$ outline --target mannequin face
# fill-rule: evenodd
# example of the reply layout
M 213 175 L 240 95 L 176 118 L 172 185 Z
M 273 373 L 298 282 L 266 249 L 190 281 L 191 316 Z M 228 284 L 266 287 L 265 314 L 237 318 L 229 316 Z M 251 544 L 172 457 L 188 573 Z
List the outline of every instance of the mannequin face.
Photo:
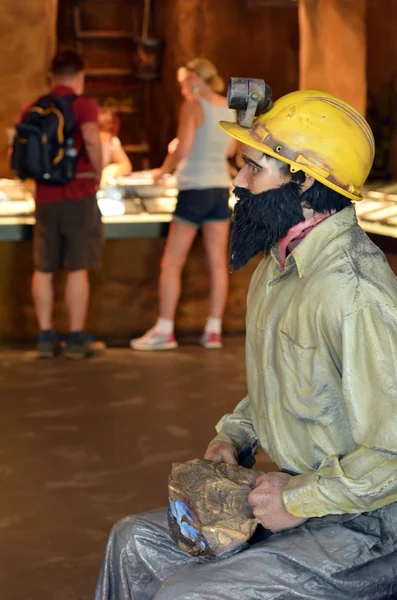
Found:
M 231 265 L 234 271 L 245 265 L 251 258 L 264 251 L 269 251 L 271 247 L 286 235 L 290 228 L 306 219 L 301 204 L 301 193 L 307 189 L 313 184 L 313 180 L 307 177 L 304 183 L 299 184 L 291 180 L 293 176 L 281 161 L 265 155 L 260 151 L 244 145 L 242 154 L 245 164 L 234 180 L 235 194 L 238 199 L 234 208 L 233 227 L 230 260 Z
M 243 146 L 242 155 L 244 162 L 243 166 L 233 181 L 234 186 L 248 189 L 251 193 L 256 194 L 278 187 L 291 180 L 291 175 L 284 175 L 280 169 L 280 161 L 270 157 L 258 150 L 247 146 Z
M 281 170 L 286 164 L 274 158 L 269 156 L 254 148 L 244 145 L 242 151 L 242 156 L 245 163 L 233 181 L 235 187 L 245 188 L 253 194 L 258 194 L 265 191 L 276 188 L 291 181 L 291 173 L 285 173 L 285 169 Z M 305 181 L 300 185 L 302 192 L 310 188 L 314 182 L 312 178 L 306 177 Z

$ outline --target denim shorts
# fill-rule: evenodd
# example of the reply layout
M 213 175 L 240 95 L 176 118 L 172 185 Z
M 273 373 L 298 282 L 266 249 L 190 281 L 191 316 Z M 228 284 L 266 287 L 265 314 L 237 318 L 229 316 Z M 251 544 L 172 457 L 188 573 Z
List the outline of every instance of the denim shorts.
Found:
M 208 222 L 226 221 L 230 219 L 231 215 L 231 211 L 229 207 L 229 189 L 225 188 L 211 188 L 207 189 L 183 190 L 178 193 L 177 205 L 174 214 L 174 219 L 195 226 L 199 226 L 203 223 Z

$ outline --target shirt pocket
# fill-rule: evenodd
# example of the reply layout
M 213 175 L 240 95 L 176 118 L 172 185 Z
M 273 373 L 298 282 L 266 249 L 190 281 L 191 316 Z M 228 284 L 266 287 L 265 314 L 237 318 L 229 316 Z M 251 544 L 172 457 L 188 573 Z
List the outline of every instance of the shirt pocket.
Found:
M 327 381 L 327 376 L 324 370 L 324 363 L 321 359 L 319 349 L 315 346 L 293 340 L 286 332 L 279 330 L 277 355 L 279 383 L 282 407 L 302 421 L 325 424 L 329 424 L 332 419 L 330 412 L 330 400 L 333 395 Z

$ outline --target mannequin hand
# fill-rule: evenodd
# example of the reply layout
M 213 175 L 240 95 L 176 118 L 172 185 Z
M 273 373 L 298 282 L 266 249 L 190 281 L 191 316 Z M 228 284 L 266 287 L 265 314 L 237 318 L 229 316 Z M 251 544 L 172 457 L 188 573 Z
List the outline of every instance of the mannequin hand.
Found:
M 218 442 L 209 445 L 204 455 L 204 458 L 216 462 L 224 462 L 230 464 L 237 464 L 237 452 L 235 447 L 231 443 L 223 442 Z
M 298 518 L 288 513 L 284 504 L 282 492 L 292 477 L 286 473 L 274 472 L 259 476 L 257 480 L 257 487 L 252 491 L 248 497 L 248 502 L 252 506 L 254 515 L 258 522 L 262 524 L 264 528 L 268 529 L 275 533 L 284 529 L 296 527 L 304 523 L 307 519 Z

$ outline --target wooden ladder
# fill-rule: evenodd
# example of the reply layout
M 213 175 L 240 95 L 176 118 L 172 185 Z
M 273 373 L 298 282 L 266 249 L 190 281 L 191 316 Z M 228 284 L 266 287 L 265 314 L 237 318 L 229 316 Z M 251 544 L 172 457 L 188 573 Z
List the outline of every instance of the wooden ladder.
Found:
M 114 66 L 108 68 L 96 67 L 89 67 L 85 69 L 86 74 L 87 88 L 95 90 L 95 82 L 100 81 L 102 90 L 98 99 L 100 105 L 112 108 L 122 120 L 122 128 L 121 135 L 125 152 L 129 155 L 136 171 L 136 158 L 144 170 L 150 168 L 150 147 L 147 137 L 147 117 L 146 110 L 147 84 L 134 78 L 134 68 L 122 68 Z M 133 39 L 139 36 L 137 31 L 107 29 L 103 30 L 86 29 L 82 28 L 82 9 L 90 4 L 97 4 L 100 11 L 100 5 L 109 4 L 130 4 L 133 28 L 137 29 L 138 17 L 137 19 L 138 0 L 73 0 L 73 22 L 74 38 L 76 51 L 83 55 L 85 43 L 94 40 L 102 40 L 109 43 L 109 49 L 111 53 L 111 42 L 117 40 L 131 41 L 131 57 L 133 52 Z M 128 88 L 129 86 L 134 88 L 134 99 L 121 96 L 120 92 Z M 138 137 L 129 135 L 139 128 L 138 134 L 139 140 L 132 139 Z M 111 94 L 105 100 L 102 98 L 105 93 Z M 113 87 L 118 81 L 117 90 Z M 96 96 L 95 92 L 89 95 Z

